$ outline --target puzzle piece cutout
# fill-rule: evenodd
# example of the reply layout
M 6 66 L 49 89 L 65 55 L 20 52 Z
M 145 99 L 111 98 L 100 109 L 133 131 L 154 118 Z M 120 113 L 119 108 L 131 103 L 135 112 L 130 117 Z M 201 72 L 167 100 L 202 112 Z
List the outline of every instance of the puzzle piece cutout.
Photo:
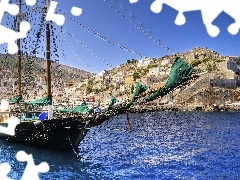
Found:
M 36 0 L 25 0 L 27 5 L 32 6 L 36 4 Z
M 138 0 L 129 0 L 130 3 L 134 3 L 138 2 Z
M 30 29 L 30 24 L 25 21 L 20 23 L 20 32 L 16 32 L 10 29 L 5 27 L 0 24 L 0 44 L 7 43 L 8 43 L 8 52 L 11 54 L 16 54 L 18 50 L 18 45 L 14 42 L 18 39 L 26 38 L 27 37 L 27 33 Z M 65 17 L 64 16 L 59 14 L 55 14 L 55 10 L 58 4 L 59 3 L 55 1 L 51 1 L 48 10 L 46 17 L 47 22 L 48 21 L 54 21 L 58 26 L 62 26 L 63 25 L 65 21 Z M 0 3 L 0 23 L 1 23 L 4 13 L 7 12 L 11 15 L 16 15 L 19 13 L 19 9 L 18 5 L 14 4 L 9 4 L 9 0 L 1 0 Z M 82 14 L 82 9 L 77 7 L 72 6 L 71 12 L 74 16 L 78 16 Z M 30 6 L 32 6 L 36 4 L 36 0 L 25 0 L 26 4 Z
M 240 10 L 239 12 L 240 5 L 240 1 L 236 0 L 229 0 L 224 3 L 222 2 L 223 5 L 222 5 L 223 8 L 224 6 L 223 11 L 226 13 L 230 16 L 235 19 L 235 22 L 228 26 L 228 32 L 233 35 L 235 35 L 239 32 L 240 26 Z M 224 0 L 220 0 L 222 1 Z
M 15 4 L 9 4 L 9 0 L 1 0 L 0 5 L 0 23 L 2 19 L 5 12 L 7 12 L 11 15 L 17 15 L 19 12 L 19 7 Z
M 9 102 L 7 100 L 3 100 L 1 101 L 0 110 L 3 111 L 4 111 L 8 110 L 9 106 Z
M 226 13 L 230 16 L 235 19 L 235 22 L 228 26 L 228 32 L 233 35 L 235 35 L 239 32 L 240 26 L 240 13 L 239 9 L 240 5 L 240 1 L 238 0 L 228 0 L 230 1 L 224 0 L 213 1 L 205 0 L 154 0 L 154 1 L 151 5 L 150 9 L 155 13 L 160 13 L 162 9 L 163 4 L 165 4 L 173 8 L 178 11 L 178 14 L 175 20 L 175 24 L 177 25 L 181 25 L 185 24 L 186 20 L 184 15 L 182 14 L 185 12 L 200 10 L 202 15 L 203 22 L 209 35 L 212 37 L 215 37 L 219 35 L 220 31 L 220 29 L 216 26 L 211 23 L 218 17 L 221 12 L 225 12 Z M 134 3 L 138 2 L 138 0 L 129 0 L 130 3 Z
M 0 126 L 0 133 L 6 134 L 7 135 L 14 136 L 15 134 L 15 129 L 17 125 L 18 125 L 20 121 L 17 117 L 13 116 L 11 116 L 8 120 L 8 126 L 6 127 Z
M 38 173 L 44 173 L 49 171 L 49 166 L 47 162 L 42 162 L 38 165 L 35 165 L 34 163 L 33 156 L 30 154 L 25 153 L 25 151 L 18 151 L 16 155 L 16 159 L 21 162 L 27 162 L 27 165 L 22 176 L 21 180 L 40 180 Z M 0 165 L 0 179 L 3 180 L 14 180 L 8 177 L 7 176 L 11 169 L 11 167 L 9 163 L 5 162 L 1 164 Z
M 0 44 L 7 43 L 8 43 L 8 52 L 11 54 L 17 53 L 18 49 L 18 47 L 16 43 L 14 42 L 18 39 L 27 37 L 27 33 L 30 29 L 30 24 L 27 22 L 21 22 L 20 27 L 20 32 L 16 32 L 1 25 L 0 26 Z M 5 12 L 7 12 L 12 15 L 17 15 L 19 12 L 19 8 L 17 5 L 13 4 L 9 4 L 9 0 L 1 0 L 0 5 L 0 23 L 2 20 L 3 16 Z
M 82 13 L 82 9 L 74 6 L 71 8 L 71 14 L 75 16 L 80 16 Z
M 40 180 L 38 174 L 39 173 L 44 173 L 48 172 L 50 168 L 47 162 L 42 162 L 38 165 L 35 165 L 32 154 L 28 154 L 23 151 L 19 151 L 16 155 L 17 160 L 21 162 L 27 162 L 27 165 L 24 172 L 22 177 L 21 180 Z
M 20 25 L 20 32 L 16 32 L 1 25 L 0 26 L 0 44 L 7 43 L 8 43 L 8 51 L 10 54 L 14 54 L 17 53 L 18 49 L 18 47 L 16 43 L 14 42 L 18 39 L 25 38 L 27 37 L 27 33 L 30 29 L 30 24 L 27 22 L 22 22 Z
M 15 116 L 11 116 L 8 120 L 8 127 L 6 127 L 0 126 L 0 133 L 5 133 L 3 134 L 14 136 L 15 134 L 15 129 L 17 125 L 18 125 L 20 120 L 16 117 Z M 4 111 L 8 110 L 9 106 L 9 104 L 7 100 L 3 100 L 1 101 L 0 110 Z
M 55 10 L 58 4 L 59 3 L 55 1 L 51 1 L 48 11 L 46 18 L 47 21 L 54 21 L 58 26 L 62 26 L 63 25 L 65 21 L 65 17 L 64 16 L 59 14 L 55 14 Z
M 10 167 L 9 163 L 3 162 L 5 163 L 0 164 L 0 179 L 3 180 L 14 180 L 8 177 L 7 176 L 11 169 L 11 165 Z

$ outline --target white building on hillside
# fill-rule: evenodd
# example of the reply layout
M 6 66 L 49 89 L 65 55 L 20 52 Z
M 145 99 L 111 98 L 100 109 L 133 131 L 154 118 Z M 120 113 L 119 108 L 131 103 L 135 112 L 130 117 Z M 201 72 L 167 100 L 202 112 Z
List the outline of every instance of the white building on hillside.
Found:
M 107 85 L 110 84 L 112 79 L 111 78 L 109 75 L 105 75 L 102 82 L 103 85 Z
M 154 84 L 155 83 L 161 83 L 162 82 L 162 78 L 154 77 L 142 77 L 142 78 L 135 80 L 138 82 L 145 85 L 150 86 Z
M 149 57 L 150 58 L 145 58 L 141 60 L 138 61 L 138 65 L 136 66 L 140 67 L 143 67 L 149 65 L 153 60 L 153 59 Z
M 162 66 L 166 65 L 170 63 L 170 60 L 168 59 L 163 60 L 161 62 L 161 66 Z
M 125 76 L 126 74 L 126 72 L 123 72 L 119 71 L 118 73 L 117 71 L 117 76 Z
M 107 75 L 107 71 L 105 70 L 102 71 L 98 74 L 95 76 L 95 80 L 100 80 L 100 81 L 104 80 L 105 76 Z
M 149 69 L 149 71 L 147 75 L 150 76 L 157 76 L 161 74 L 161 72 L 164 72 L 164 68 L 162 67 L 157 67 Z
M 124 84 L 121 84 L 120 86 L 120 90 L 119 88 L 120 92 L 124 92 L 128 89 L 127 88 Z
M 124 81 L 125 75 L 117 75 L 119 74 L 112 76 L 112 81 L 114 81 L 120 83 L 124 83 Z
M 161 71 L 160 73 L 159 71 L 159 76 L 161 76 L 167 74 L 166 71 Z

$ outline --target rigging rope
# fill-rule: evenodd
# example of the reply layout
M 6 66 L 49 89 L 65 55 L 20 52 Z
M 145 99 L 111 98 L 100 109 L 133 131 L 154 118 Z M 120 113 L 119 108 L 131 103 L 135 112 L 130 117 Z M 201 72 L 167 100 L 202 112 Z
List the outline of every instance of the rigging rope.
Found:
M 60 45 L 60 50 L 62 54 L 62 56 L 64 60 L 65 61 L 67 66 L 69 66 L 69 63 L 67 58 L 66 57 L 65 51 L 63 47 L 63 42 L 64 38 L 61 43 L 59 38 L 58 37 L 58 41 Z M 61 36 L 62 31 L 61 29 L 60 34 Z M 61 28 L 62 30 L 62 27 Z
M 63 43 L 61 43 L 59 38 L 57 38 L 60 45 L 60 50 L 62 54 L 62 56 L 67 65 L 68 66 L 69 66 L 68 61 L 66 58 L 66 56 L 64 50 L 62 46 Z M 63 85 L 62 90 L 63 88 L 62 92 L 64 96 L 62 97 L 66 97 L 64 98 L 66 99 L 61 101 L 67 104 L 68 103 L 68 99 L 67 96 L 68 96 L 65 88 L 64 87 Z M 63 81 L 60 82 L 63 84 Z M 63 70 L 58 71 L 60 72 Z
M 54 27 L 52 22 L 50 22 L 51 36 L 50 41 L 51 39 L 51 46 L 52 44 L 51 49 L 52 47 L 54 48 L 53 52 L 55 56 L 53 57 L 52 58 L 52 53 L 49 54 L 51 55 L 50 59 L 55 59 L 55 61 L 52 61 L 51 64 L 51 69 L 53 69 L 52 74 L 55 78 L 53 81 L 56 81 L 55 86 L 53 86 L 53 90 L 54 92 L 54 88 L 61 89 L 59 88 L 64 89 L 63 82 L 64 77 L 63 76 L 64 73 L 62 73 L 62 69 L 60 69 L 60 65 L 61 66 L 58 59 L 56 58 L 59 58 L 58 52 L 58 48 L 59 49 L 57 44 L 56 43 L 56 39 L 59 40 L 59 37 L 58 39 L 56 34 L 55 36 L 56 27 Z M 57 80 L 57 81 L 55 80 L 56 78 Z
M 103 62 L 108 66 L 111 68 L 113 67 L 111 64 L 104 59 L 102 58 L 97 54 L 81 41 L 77 39 L 75 35 L 69 32 L 64 29 L 63 30 L 70 36 L 79 44 L 84 48 L 90 53 Z
M 114 0 L 116 4 L 117 4 L 126 12 L 136 21 L 144 28 L 146 29 L 146 31 L 142 29 L 142 28 L 137 25 L 132 21 L 121 13 L 120 11 L 115 8 L 106 0 L 103 1 L 106 3 L 114 10 L 126 20 L 136 28 L 139 30 L 152 40 L 159 45 L 164 49 L 170 53 L 170 54 L 174 55 L 175 53 L 171 51 L 171 49 L 169 47 L 162 43 L 162 41 L 160 39 L 153 35 L 151 31 L 147 28 L 138 20 L 130 13 L 120 4 L 115 0 Z
M 135 52 L 135 51 L 128 48 L 116 42 L 115 42 L 108 38 L 100 34 L 86 26 L 78 22 L 72 17 L 69 16 L 60 9 L 58 8 L 59 11 L 64 14 L 67 19 L 71 19 L 74 23 L 77 26 L 81 28 L 82 28 L 88 32 L 92 33 L 93 35 L 102 40 L 109 43 L 110 44 L 117 46 L 121 49 L 125 50 L 131 53 L 141 57 L 141 58 L 145 58 L 147 57 L 140 54 L 141 53 Z
M 69 44 L 72 44 L 70 40 L 69 39 L 68 37 L 67 39 L 66 33 L 63 32 L 58 29 L 58 31 L 60 34 L 61 36 L 62 34 L 66 37 L 62 39 L 65 41 L 66 41 L 67 44 L 70 49 L 76 57 L 84 67 L 91 71 L 92 74 L 93 72 L 91 68 L 90 70 L 90 67 L 86 64 L 84 64 L 85 62 L 82 58 L 81 56 L 80 58 L 78 53 L 76 53 L 76 52 L 72 46 Z

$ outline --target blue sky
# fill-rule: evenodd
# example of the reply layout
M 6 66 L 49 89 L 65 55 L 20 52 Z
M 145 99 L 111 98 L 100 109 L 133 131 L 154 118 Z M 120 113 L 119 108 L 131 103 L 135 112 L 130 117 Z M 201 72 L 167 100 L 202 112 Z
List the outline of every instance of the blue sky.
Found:
M 114 42 L 118 43 L 131 50 L 144 56 L 156 58 L 171 54 L 140 31 L 118 13 L 114 10 L 116 9 L 123 14 L 137 25 L 143 29 L 130 15 L 119 6 L 120 4 L 139 21 L 175 53 L 181 53 L 191 49 L 197 46 L 204 47 L 217 51 L 222 55 L 235 55 L 240 56 L 239 48 L 240 38 L 240 32 L 236 35 L 230 35 L 226 28 L 235 20 L 223 12 L 214 20 L 213 24 L 218 26 L 221 31 L 217 37 L 213 38 L 208 34 L 202 21 L 201 12 L 197 11 L 185 13 L 186 23 L 181 26 L 177 26 L 174 22 L 178 12 L 165 4 L 160 14 L 155 14 L 150 10 L 150 6 L 153 0 L 140 0 L 136 3 L 130 5 L 129 0 L 116 0 L 118 3 L 113 0 L 67 0 L 69 1 L 59 0 L 58 7 L 70 17 L 74 18 L 78 22 Z M 57 29 L 55 33 L 57 36 L 56 41 L 58 44 L 58 52 L 60 63 L 65 64 L 97 73 L 102 70 L 107 69 L 112 69 L 102 61 L 103 59 L 114 67 L 125 62 L 129 59 L 135 59 L 140 60 L 142 57 L 122 49 L 117 46 L 104 41 L 83 29 L 75 25 L 71 19 L 66 17 L 66 21 L 62 28 L 67 31 L 74 34 L 77 40 L 83 42 L 95 55 L 90 53 L 66 33 L 60 34 Z M 82 8 L 82 15 L 76 17 L 70 14 L 71 6 L 76 6 Z M 29 36 L 33 38 L 33 34 L 37 32 L 37 26 L 32 24 L 32 30 Z M 68 45 L 69 43 L 76 52 L 81 61 L 75 56 Z M 62 49 L 64 49 L 64 54 L 66 55 L 66 59 L 62 57 Z M 39 19 L 39 15 L 35 13 L 34 18 Z M 2 23 L 7 20 L 5 16 Z M 45 45 L 43 39 L 41 45 Z M 96 58 L 96 54 L 102 59 Z M 52 24 L 59 29 L 55 23 Z M 110 4 L 115 8 L 110 8 Z M 39 55 L 43 57 L 43 52 Z M 53 54 L 52 59 L 56 58 Z

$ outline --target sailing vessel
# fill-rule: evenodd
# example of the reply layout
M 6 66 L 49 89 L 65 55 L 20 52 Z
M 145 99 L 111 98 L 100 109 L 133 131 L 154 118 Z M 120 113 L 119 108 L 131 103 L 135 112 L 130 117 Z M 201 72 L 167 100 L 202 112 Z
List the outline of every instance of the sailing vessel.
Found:
M 48 106 L 47 110 L 48 118 L 39 120 L 33 118 L 27 119 L 19 122 L 16 127 L 14 136 L 4 134 L 0 134 L 0 136 L 10 141 L 30 144 L 31 145 L 60 150 L 68 150 L 77 149 L 79 144 L 83 139 L 91 127 L 97 126 L 111 117 L 128 112 L 129 108 L 136 103 L 143 103 L 152 101 L 171 92 L 180 85 L 185 83 L 190 79 L 195 78 L 193 68 L 190 66 L 180 58 L 176 56 L 170 72 L 169 77 L 165 85 L 157 90 L 147 92 L 148 87 L 136 82 L 135 85 L 135 90 L 132 98 L 129 102 L 117 104 L 117 99 L 112 95 L 110 95 L 110 102 L 107 108 L 98 113 L 94 113 L 90 110 L 88 108 L 84 102 L 80 105 L 74 108 L 62 109 L 58 109 L 53 113 L 52 101 L 51 78 L 51 71 L 50 67 L 51 63 L 50 56 L 50 33 L 49 22 L 46 22 L 46 59 L 47 91 L 47 96 L 41 99 L 37 100 L 20 103 L 21 104 L 37 106 Z M 20 40 L 18 40 L 19 49 L 18 54 L 18 96 L 11 100 L 18 103 L 22 100 L 21 85 L 21 59 Z M 40 112 L 35 110 L 30 111 L 25 108 L 19 108 L 16 112 L 10 112 L 17 116 L 22 113 L 28 113 L 37 115 L 36 114 Z M 0 122 L 0 125 L 7 126 L 8 122 Z M 49 7 L 49 0 L 47 0 L 47 7 Z M 21 0 L 19 0 L 19 5 L 21 4 Z
M 81 120 L 74 118 L 70 117 L 62 118 L 54 118 L 53 115 L 52 102 L 51 79 L 51 72 L 50 68 L 51 64 L 50 55 L 50 33 L 49 22 L 46 22 L 46 65 L 47 87 L 47 97 L 39 100 L 20 103 L 27 105 L 35 104 L 48 105 L 48 120 L 39 120 L 36 118 L 32 117 L 24 120 L 20 118 L 20 123 L 15 127 L 15 136 L 8 135 L 1 133 L 0 136 L 1 137 L 7 140 L 15 142 L 25 143 L 46 148 L 63 149 L 76 149 L 81 140 L 85 137 L 86 133 L 89 131 L 90 127 L 89 121 Z M 18 50 L 18 96 L 15 97 L 9 100 L 9 103 L 19 103 L 22 99 L 21 76 L 21 58 L 20 39 L 17 40 Z M 25 109 L 22 111 L 20 107 L 14 111 L 8 112 L 12 115 L 18 116 L 22 114 L 33 116 L 32 115 L 41 113 L 38 111 L 28 111 Z M 5 121 L 0 123 L 0 125 L 6 127 L 7 127 L 9 122 Z M 19 31 L 20 18 L 18 14 L 17 22 Z M 21 0 L 18 0 L 19 8 L 21 5 Z M 47 9 L 49 6 L 49 0 L 47 0 Z M 20 10 L 19 14 L 22 12 Z

